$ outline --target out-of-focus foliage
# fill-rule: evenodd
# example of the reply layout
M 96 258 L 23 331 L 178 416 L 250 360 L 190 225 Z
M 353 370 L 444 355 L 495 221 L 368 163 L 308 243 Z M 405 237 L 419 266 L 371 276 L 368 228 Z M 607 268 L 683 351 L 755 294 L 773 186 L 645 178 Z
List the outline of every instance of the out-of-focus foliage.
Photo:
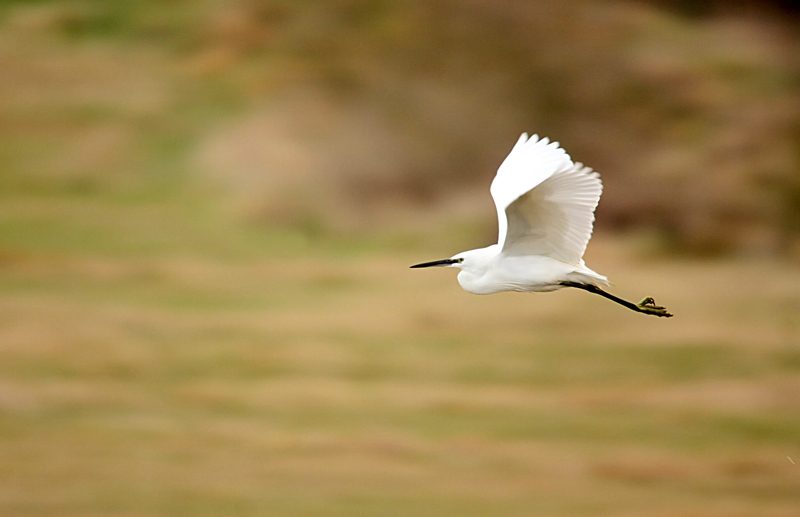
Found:
M 20 173 L 14 182 L 52 187 L 52 178 L 34 179 L 49 168 L 71 188 L 119 188 L 160 178 L 151 169 L 166 156 L 189 177 L 215 177 L 244 218 L 333 229 L 392 224 L 410 217 L 485 219 L 490 205 L 486 191 L 493 172 L 521 131 L 536 132 L 561 141 L 574 158 L 601 171 L 606 185 L 597 223 L 606 229 L 650 231 L 672 247 L 698 252 L 776 253 L 796 250 L 800 226 L 800 103 L 798 94 L 800 39 L 797 22 L 780 2 L 727 10 L 712 1 L 690 9 L 685 2 L 496 1 L 202 1 L 76 1 L 3 2 L 0 30 L 0 131 L 11 134 L 1 153 Z

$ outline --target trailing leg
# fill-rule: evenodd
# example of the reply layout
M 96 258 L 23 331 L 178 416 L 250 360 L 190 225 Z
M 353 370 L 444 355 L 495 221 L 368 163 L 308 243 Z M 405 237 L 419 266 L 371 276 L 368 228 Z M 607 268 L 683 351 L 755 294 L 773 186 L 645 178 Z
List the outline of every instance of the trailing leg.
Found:
M 605 291 L 594 285 L 568 281 L 564 281 L 559 284 L 568 287 L 572 287 L 584 290 L 602 296 L 636 312 L 653 315 L 661 317 L 672 317 L 673 315 L 666 310 L 665 307 L 657 306 L 653 298 L 648 296 L 637 304 L 624 300 Z

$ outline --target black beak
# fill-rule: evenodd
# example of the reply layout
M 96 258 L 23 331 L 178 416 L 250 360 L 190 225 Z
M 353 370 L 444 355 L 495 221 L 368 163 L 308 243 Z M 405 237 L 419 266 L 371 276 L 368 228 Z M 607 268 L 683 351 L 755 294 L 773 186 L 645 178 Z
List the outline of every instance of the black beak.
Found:
M 439 266 L 445 266 L 460 262 L 456 259 L 444 259 L 430 262 L 422 263 L 410 266 L 410 268 L 423 268 Z

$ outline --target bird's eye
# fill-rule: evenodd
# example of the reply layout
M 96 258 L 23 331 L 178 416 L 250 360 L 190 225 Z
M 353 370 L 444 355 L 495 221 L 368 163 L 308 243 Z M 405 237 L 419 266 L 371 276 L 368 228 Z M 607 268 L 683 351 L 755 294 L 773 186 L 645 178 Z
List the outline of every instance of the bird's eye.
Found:
M 462 257 L 463 258 L 459 258 L 458 261 L 459 263 L 463 263 L 464 262 L 464 258 Z

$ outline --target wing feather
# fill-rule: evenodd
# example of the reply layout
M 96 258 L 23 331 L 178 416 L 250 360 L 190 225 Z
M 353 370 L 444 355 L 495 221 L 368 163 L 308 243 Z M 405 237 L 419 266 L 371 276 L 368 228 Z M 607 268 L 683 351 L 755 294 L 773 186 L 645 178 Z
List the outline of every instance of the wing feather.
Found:
M 579 163 L 573 164 L 568 154 L 558 147 L 558 142 L 551 143 L 546 139 L 539 140 L 535 134 L 529 141 L 524 133 L 499 169 L 491 190 L 498 211 L 499 231 L 498 243 L 507 255 L 538 255 L 547 256 L 572 264 L 580 263 L 593 230 L 594 212 L 602 192 L 602 183 L 597 173 Z

